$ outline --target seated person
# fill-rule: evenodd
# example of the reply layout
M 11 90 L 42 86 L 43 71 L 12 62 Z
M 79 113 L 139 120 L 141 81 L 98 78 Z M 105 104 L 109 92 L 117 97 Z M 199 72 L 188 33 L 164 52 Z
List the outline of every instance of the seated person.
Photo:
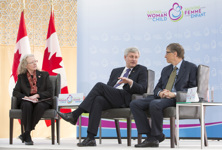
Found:
M 165 57 L 167 61 L 171 65 L 164 67 L 161 73 L 161 76 L 154 90 L 154 96 L 148 96 L 147 98 L 135 100 L 131 102 L 130 106 L 132 113 L 134 117 L 137 128 L 139 134 L 146 134 L 147 138 L 140 144 L 135 145 L 135 147 L 159 147 L 159 143 L 165 139 L 165 135 L 163 133 L 163 109 L 168 108 L 166 107 L 176 106 L 176 99 L 175 99 L 177 91 L 186 91 L 190 88 L 197 86 L 197 66 L 189 62 L 184 60 L 184 49 L 180 44 L 176 43 L 172 43 L 167 46 L 166 51 Z M 144 110 L 147 110 L 148 109 L 151 116 L 151 126 L 149 123 L 146 114 Z
M 126 66 L 118 68 L 113 69 L 111 73 L 110 78 L 107 84 L 102 83 L 100 82 L 95 85 L 86 97 L 84 101 L 79 105 L 78 109 L 70 113 L 65 114 L 58 112 L 61 117 L 65 120 L 75 125 L 79 116 L 84 112 L 89 112 L 89 121 L 87 133 L 87 138 L 82 142 L 77 144 L 77 146 L 96 146 L 95 136 L 97 135 L 98 128 L 101 118 L 101 114 L 103 110 L 114 108 L 129 107 L 131 100 L 132 94 L 142 94 L 146 92 L 147 88 L 147 68 L 141 65 L 137 64 L 140 54 L 138 48 L 127 48 L 124 53 L 124 57 L 126 64 Z
M 30 132 L 35 129 L 36 124 L 38 123 L 44 113 L 47 109 L 51 108 L 52 102 L 52 86 L 50 81 L 48 72 L 45 72 L 37 70 L 37 61 L 34 56 L 35 55 L 30 54 L 24 56 L 21 61 L 18 68 L 18 79 L 14 89 L 13 90 L 13 94 L 17 99 L 19 107 L 22 109 L 22 121 L 24 126 L 25 132 L 21 135 L 19 137 L 23 142 L 24 140 L 26 145 L 33 145 L 33 142 L 30 135 Z M 42 100 L 40 99 L 46 99 L 49 98 L 49 100 L 36 103 L 37 102 Z

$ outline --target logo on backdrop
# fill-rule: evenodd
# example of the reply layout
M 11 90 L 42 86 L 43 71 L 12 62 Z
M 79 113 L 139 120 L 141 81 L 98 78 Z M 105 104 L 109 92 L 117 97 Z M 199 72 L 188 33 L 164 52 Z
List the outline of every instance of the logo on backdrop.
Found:
M 187 18 L 193 19 L 196 18 L 204 17 L 206 16 L 206 12 L 204 11 L 205 7 L 197 6 L 188 7 L 184 7 L 180 5 L 176 1 L 169 10 L 168 12 L 164 10 L 158 10 L 148 11 L 147 14 L 148 19 L 154 21 L 152 22 L 165 21 L 170 20 L 174 22 L 177 22 L 186 17 Z
M 174 3 L 173 6 L 169 11 L 169 17 L 171 20 L 176 22 L 182 19 L 183 17 L 183 13 L 182 6 L 178 6 L 180 5 L 178 3 Z

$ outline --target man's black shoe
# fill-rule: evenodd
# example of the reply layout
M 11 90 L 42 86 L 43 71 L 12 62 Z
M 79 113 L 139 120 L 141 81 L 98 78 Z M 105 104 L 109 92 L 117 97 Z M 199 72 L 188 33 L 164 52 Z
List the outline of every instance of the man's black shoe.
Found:
M 164 141 L 166 137 L 165 138 L 165 134 L 161 134 L 163 135 L 157 140 L 159 140 L 159 144 L 160 143 Z
M 77 143 L 77 146 L 81 147 L 90 146 L 96 146 L 96 141 L 94 140 L 90 140 L 90 139 L 88 136 L 85 140 L 84 138 L 84 141 L 80 143 Z
M 65 113 L 57 112 L 59 116 L 65 120 L 65 121 L 69 122 L 74 125 L 76 125 L 78 118 L 74 118 L 72 114 L 73 113 Z
M 142 142 L 143 143 L 137 144 L 136 143 L 135 147 L 159 147 L 159 141 L 154 138 L 148 138 L 146 139 Z

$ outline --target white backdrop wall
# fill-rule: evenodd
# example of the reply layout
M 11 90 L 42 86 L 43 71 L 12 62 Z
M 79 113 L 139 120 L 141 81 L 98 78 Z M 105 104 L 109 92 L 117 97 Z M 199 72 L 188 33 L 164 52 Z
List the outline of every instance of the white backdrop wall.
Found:
M 141 55 L 139 63 L 155 71 L 155 84 L 158 81 L 162 68 L 167 65 L 165 58 L 166 47 L 169 43 L 176 42 L 180 43 L 185 48 L 185 60 L 191 61 L 197 65 L 202 64 L 210 66 L 210 80 L 209 89 L 214 89 L 214 101 L 222 102 L 220 94 L 222 87 L 222 69 L 221 65 L 222 59 L 222 22 L 221 18 L 222 14 L 222 0 L 179 0 L 175 1 L 169 0 L 106 0 L 78 0 L 77 41 L 77 92 L 83 92 L 85 97 L 92 87 L 98 82 L 102 82 L 107 83 L 111 70 L 116 67 L 124 66 L 125 62 L 123 56 L 123 52 L 125 48 L 134 46 L 139 48 Z M 213 125 L 207 127 L 207 131 L 213 131 L 212 126 L 221 128 L 222 116 L 222 111 L 221 107 L 207 108 L 206 119 L 206 123 L 213 123 Z M 190 128 L 199 121 L 183 121 L 184 124 L 190 124 Z M 222 137 L 222 135 L 212 132 L 214 134 L 207 134 L 213 137 Z M 182 136 L 193 136 L 184 133 Z M 199 129 L 199 128 L 194 127 L 194 130 Z M 166 120 L 164 123 L 169 124 Z

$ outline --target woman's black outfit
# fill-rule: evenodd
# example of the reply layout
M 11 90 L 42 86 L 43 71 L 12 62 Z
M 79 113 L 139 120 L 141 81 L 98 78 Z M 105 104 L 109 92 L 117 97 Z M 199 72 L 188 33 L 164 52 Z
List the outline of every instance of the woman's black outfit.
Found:
M 25 130 L 25 134 L 29 134 L 25 137 L 30 136 L 30 132 L 30 131 L 34 130 L 37 123 L 38 123 L 42 116 L 45 111 L 46 110 L 50 108 L 52 104 L 52 99 L 45 101 L 37 103 L 33 103 L 22 99 L 26 96 L 30 96 L 35 94 L 33 93 L 31 95 L 31 87 L 30 85 L 33 78 L 34 81 L 34 77 L 32 75 L 32 79 L 28 79 L 28 77 L 27 73 L 23 73 L 25 74 L 20 74 L 18 75 L 18 79 L 15 87 L 13 91 L 13 96 L 17 97 L 19 107 L 22 109 L 22 119 L 24 126 Z M 38 100 L 41 101 L 41 99 L 52 98 L 52 85 L 49 79 L 49 75 L 48 72 L 40 71 L 36 70 L 36 80 L 33 84 L 35 83 L 37 87 L 35 95 L 36 94 L 40 94 L 38 95 L 40 96 Z M 23 139 L 27 142 L 27 139 Z

